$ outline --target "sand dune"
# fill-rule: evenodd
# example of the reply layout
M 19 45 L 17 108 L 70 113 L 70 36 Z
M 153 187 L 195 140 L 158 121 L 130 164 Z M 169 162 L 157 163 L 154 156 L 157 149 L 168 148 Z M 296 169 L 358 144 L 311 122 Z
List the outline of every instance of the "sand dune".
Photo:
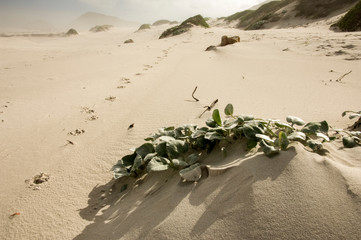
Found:
M 171 171 L 160 174 L 149 174 L 144 180 L 126 179 L 129 188 L 120 192 L 123 182 L 115 182 L 109 169 L 119 159 L 141 144 L 144 138 L 161 127 L 189 123 L 201 125 L 211 116 L 209 112 L 198 118 L 204 107 L 218 98 L 217 108 L 222 109 L 229 103 L 233 103 L 236 114 L 252 114 L 258 117 L 284 119 L 289 115 L 299 116 L 306 121 L 328 121 L 334 128 L 345 128 L 354 122 L 340 116 L 344 110 L 360 110 L 360 62 L 361 54 L 360 33 L 335 33 L 328 30 L 328 26 L 323 22 L 303 28 L 246 32 L 235 29 L 217 28 L 204 29 L 195 27 L 185 34 L 161 40 L 157 39 L 167 26 L 159 26 L 143 32 L 135 29 L 114 29 L 97 34 L 88 33 L 66 38 L 22 37 L 0 38 L 0 173 L 2 180 L 0 187 L 0 235 L 5 239 L 276 239 L 358 239 L 360 235 L 361 179 L 360 148 L 343 149 L 339 140 L 326 145 L 328 153 L 324 156 L 308 152 L 300 145 L 293 145 L 291 149 L 271 159 L 259 154 L 250 156 L 237 144 L 226 159 L 215 150 L 204 162 L 213 168 L 209 177 L 195 184 L 182 183 L 177 173 Z M 222 35 L 240 35 L 240 42 L 209 52 L 204 51 L 208 46 L 219 44 Z M 50 173 L 50 179 L 35 189 L 24 181 L 40 172 Z M 189 101 L 196 85 L 198 102 Z M 348 71 L 353 71 L 339 82 L 334 81 Z M 123 44 L 126 39 L 134 39 L 134 44 Z M 71 135 L 77 129 L 82 133 Z M 130 124 L 134 124 L 133 129 L 127 130 Z M 231 166 L 228 170 L 216 171 Z

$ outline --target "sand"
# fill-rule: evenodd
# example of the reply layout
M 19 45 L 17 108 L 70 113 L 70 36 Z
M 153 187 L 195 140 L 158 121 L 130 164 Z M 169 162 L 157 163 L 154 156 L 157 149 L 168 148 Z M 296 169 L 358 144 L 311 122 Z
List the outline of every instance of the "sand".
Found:
M 344 110 L 360 110 L 361 33 L 336 33 L 329 31 L 326 23 L 322 22 L 305 27 L 244 32 L 236 29 L 215 27 L 209 29 L 195 28 L 184 35 L 158 40 L 166 25 L 143 31 L 115 28 L 103 33 L 85 33 L 70 37 L 18 37 L 0 38 L 0 213 L 0 235 L 2 239 L 358 239 L 361 235 L 361 148 L 344 149 L 339 140 L 326 144 L 327 154 L 323 156 L 306 151 L 301 145 L 293 144 L 289 150 L 272 159 L 259 154 L 249 156 L 239 145 L 225 158 L 218 152 L 211 153 L 204 162 L 215 168 L 232 165 L 227 171 L 212 171 L 209 177 L 197 183 L 182 183 L 177 173 L 170 171 L 159 174 L 150 174 L 143 180 L 127 179 L 115 183 L 109 170 L 116 161 L 142 143 L 144 138 L 161 127 L 191 123 L 202 125 L 212 114 L 208 112 L 198 119 L 204 107 L 219 98 L 216 107 L 222 110 L 228 103 L 233 103 L 236 114 L 251 114 L 258 117 L 284 119 L 289 115 L 299 116 L 307 122 L 327 120 L 332 127 L 345 128 L 354 122 L 341 117 Z M 239 35 L 241 42 L 208 52 L 203 51 L 209 46 L 219 44 L 222 35 Z M 35 187 L 25 182 L 41 172 L 51 175 L 49 180 Z M 191 95 L 196 85 L 199 102 L 194 102 Z M 337 83 L 338 78 L 349 71 L 353 71 Z M 123 44 L 126 39 L 133 39 L 135 43 Z M 126 181 L 128 188 L 121 192 L 121 187 Z

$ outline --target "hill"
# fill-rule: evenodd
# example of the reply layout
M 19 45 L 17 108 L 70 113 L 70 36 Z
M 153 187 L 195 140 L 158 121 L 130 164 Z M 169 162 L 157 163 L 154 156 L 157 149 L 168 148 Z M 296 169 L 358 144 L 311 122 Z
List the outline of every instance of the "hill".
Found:
M 263 5 L 254 7 L 250 9 L 240 12 L 238 12 L 225 18 L 225 22 L 238 21 L 237 27 L 246 30 L 251 30 L 267 28 L 267 24 L 273 26 L 280 22 L 293 20 L 297 19 L 302 21 L 297 22 L 311 22 L 320 19 L 333 16 L 348 11 L 358 0 L 321 0 L 317 1 L 301 0 L 282 0 L 280 1 L 266 1 Z
M 111 25 L 115 27 L 135 27 L 140 25 L 138 23 L 126 21 L 113 16 L 108 16 L 103 14 L 92 12 L 88 12 L 75 19 L 70 25 L 71 27 L 76 29 L 83 30 L 88 30 L 92 27 L 96 26 L 97 25 Z

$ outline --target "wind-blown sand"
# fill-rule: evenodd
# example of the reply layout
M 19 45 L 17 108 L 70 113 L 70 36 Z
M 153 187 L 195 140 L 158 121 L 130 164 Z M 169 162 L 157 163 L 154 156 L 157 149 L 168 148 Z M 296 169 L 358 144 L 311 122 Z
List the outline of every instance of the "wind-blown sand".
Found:
M 339 140 L 326 144 L 327 153 L 324 157 L 307 151 L 300 145 L 292 145 L 289 150 L 272 159 L 259 154 L 250 156 L 239 146 L 235 146 L 226 159 L 216 151 L 204 161 L 214 168 L 232 165 L 227 171 L 211 170 L 209 177 L 197 183 L 182 183 L 177 173 L 171 171 L 159 174 L 150 174 L 142 181 L 127 178 L 128 189 L 120 193 L 121 182 L 114 184 L 110 168 L 119 159 L 141 144 L 144 138 L 161 127 L 191 123 L 202 125 L 211 115 L 210 111 L 198 118 L 205 106 L 219 98 L 216 107 L 222 110 L 229 103 L 233 103 L 236 114 L 251 114 L 258 117 L 284 119 L 289 115 L 299 116 L 307 122 L 327 120 L 334 128 L 345 128 L 354 122 L 340 116 L 344 110 L 360 110 L 361 70 L 361 33 L 333 33 L 322 23 L 303 28 L 244 32 L 235 29 L 217 28 L 193 28 L 189 33 L 161 40 L 157 39 L 167 26 L 154 27 L 150 30 L 135 32 L 136 29 L 115 29 L 102 33 L 84 33 L 71 37 L 20 37 L 0 38 L 0 235 L 2 239 L 329 239 L 359 239 L 361 235 L 361 148 L 343 149 Z M 242 42 L 209 52 L 204 51 L 208 46 L 219 44 L 222 35 L 239 35 Z M 50 173 L 50 179 L 36 190 L 24 182 L 40 172 Z M 191 96 L 194 86 L 199 86 L 195 96 L 201 101 L 193 102 Z M 77 129 L 85 131 L 76 137 L 67 134 Z M 334 81 L 348 71 L 353 71 L 339 82 Z M 135 43 L 123 44 L 130 37 Z M 134 128 L 126 130 L 133 122 Z M 21 214 L 10 217 L 14 213 Z

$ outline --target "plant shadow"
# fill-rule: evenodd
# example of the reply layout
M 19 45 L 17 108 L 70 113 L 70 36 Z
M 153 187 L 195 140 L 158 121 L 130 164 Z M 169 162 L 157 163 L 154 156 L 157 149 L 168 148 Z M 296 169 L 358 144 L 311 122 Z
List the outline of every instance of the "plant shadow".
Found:
M 228 158 L 227 162 L 237 161 L 241 162 L 218 173 L 216 168 L 210 168 L 208 177 L 204 177 L 197 183 L 182 182 L 177 172 L 173 170 L 162 172 L 150 173 L 141 179 L 125 178 L 118 180 L 112 180 L 104 185 L 96 185 L 89 194 L 88 206 L 78 212 L 83 219 L 92 222 L 78 235 L 73 239 L 78 240 L 107 239 L 111 240 L 120 239 L 150 239 L 161 234 L 162 224 L 173 222 L 172 217 L 181 213 L 175 209 L 185 202 L 195 208 L 205 204 L 206 208 L 189 231 L 189 238 L 196 238 L 201 235 L 218 220 L 230 214 L 242 216 L 249 216 L 254 213 L 253 184 L 269 179 L 275 180 L 279 177 L 296 154 L 294 147 L 290 147 L 282 157 L 270 159 L 262 154 L 256 154 L 244 159 L 240 156 Z M 243 205 L 242 212 L 232 213 L 238 205 Z M 236 199 L 237 206 L 233 205 Z M 245 217 L 242 221 L 248 221 Z

